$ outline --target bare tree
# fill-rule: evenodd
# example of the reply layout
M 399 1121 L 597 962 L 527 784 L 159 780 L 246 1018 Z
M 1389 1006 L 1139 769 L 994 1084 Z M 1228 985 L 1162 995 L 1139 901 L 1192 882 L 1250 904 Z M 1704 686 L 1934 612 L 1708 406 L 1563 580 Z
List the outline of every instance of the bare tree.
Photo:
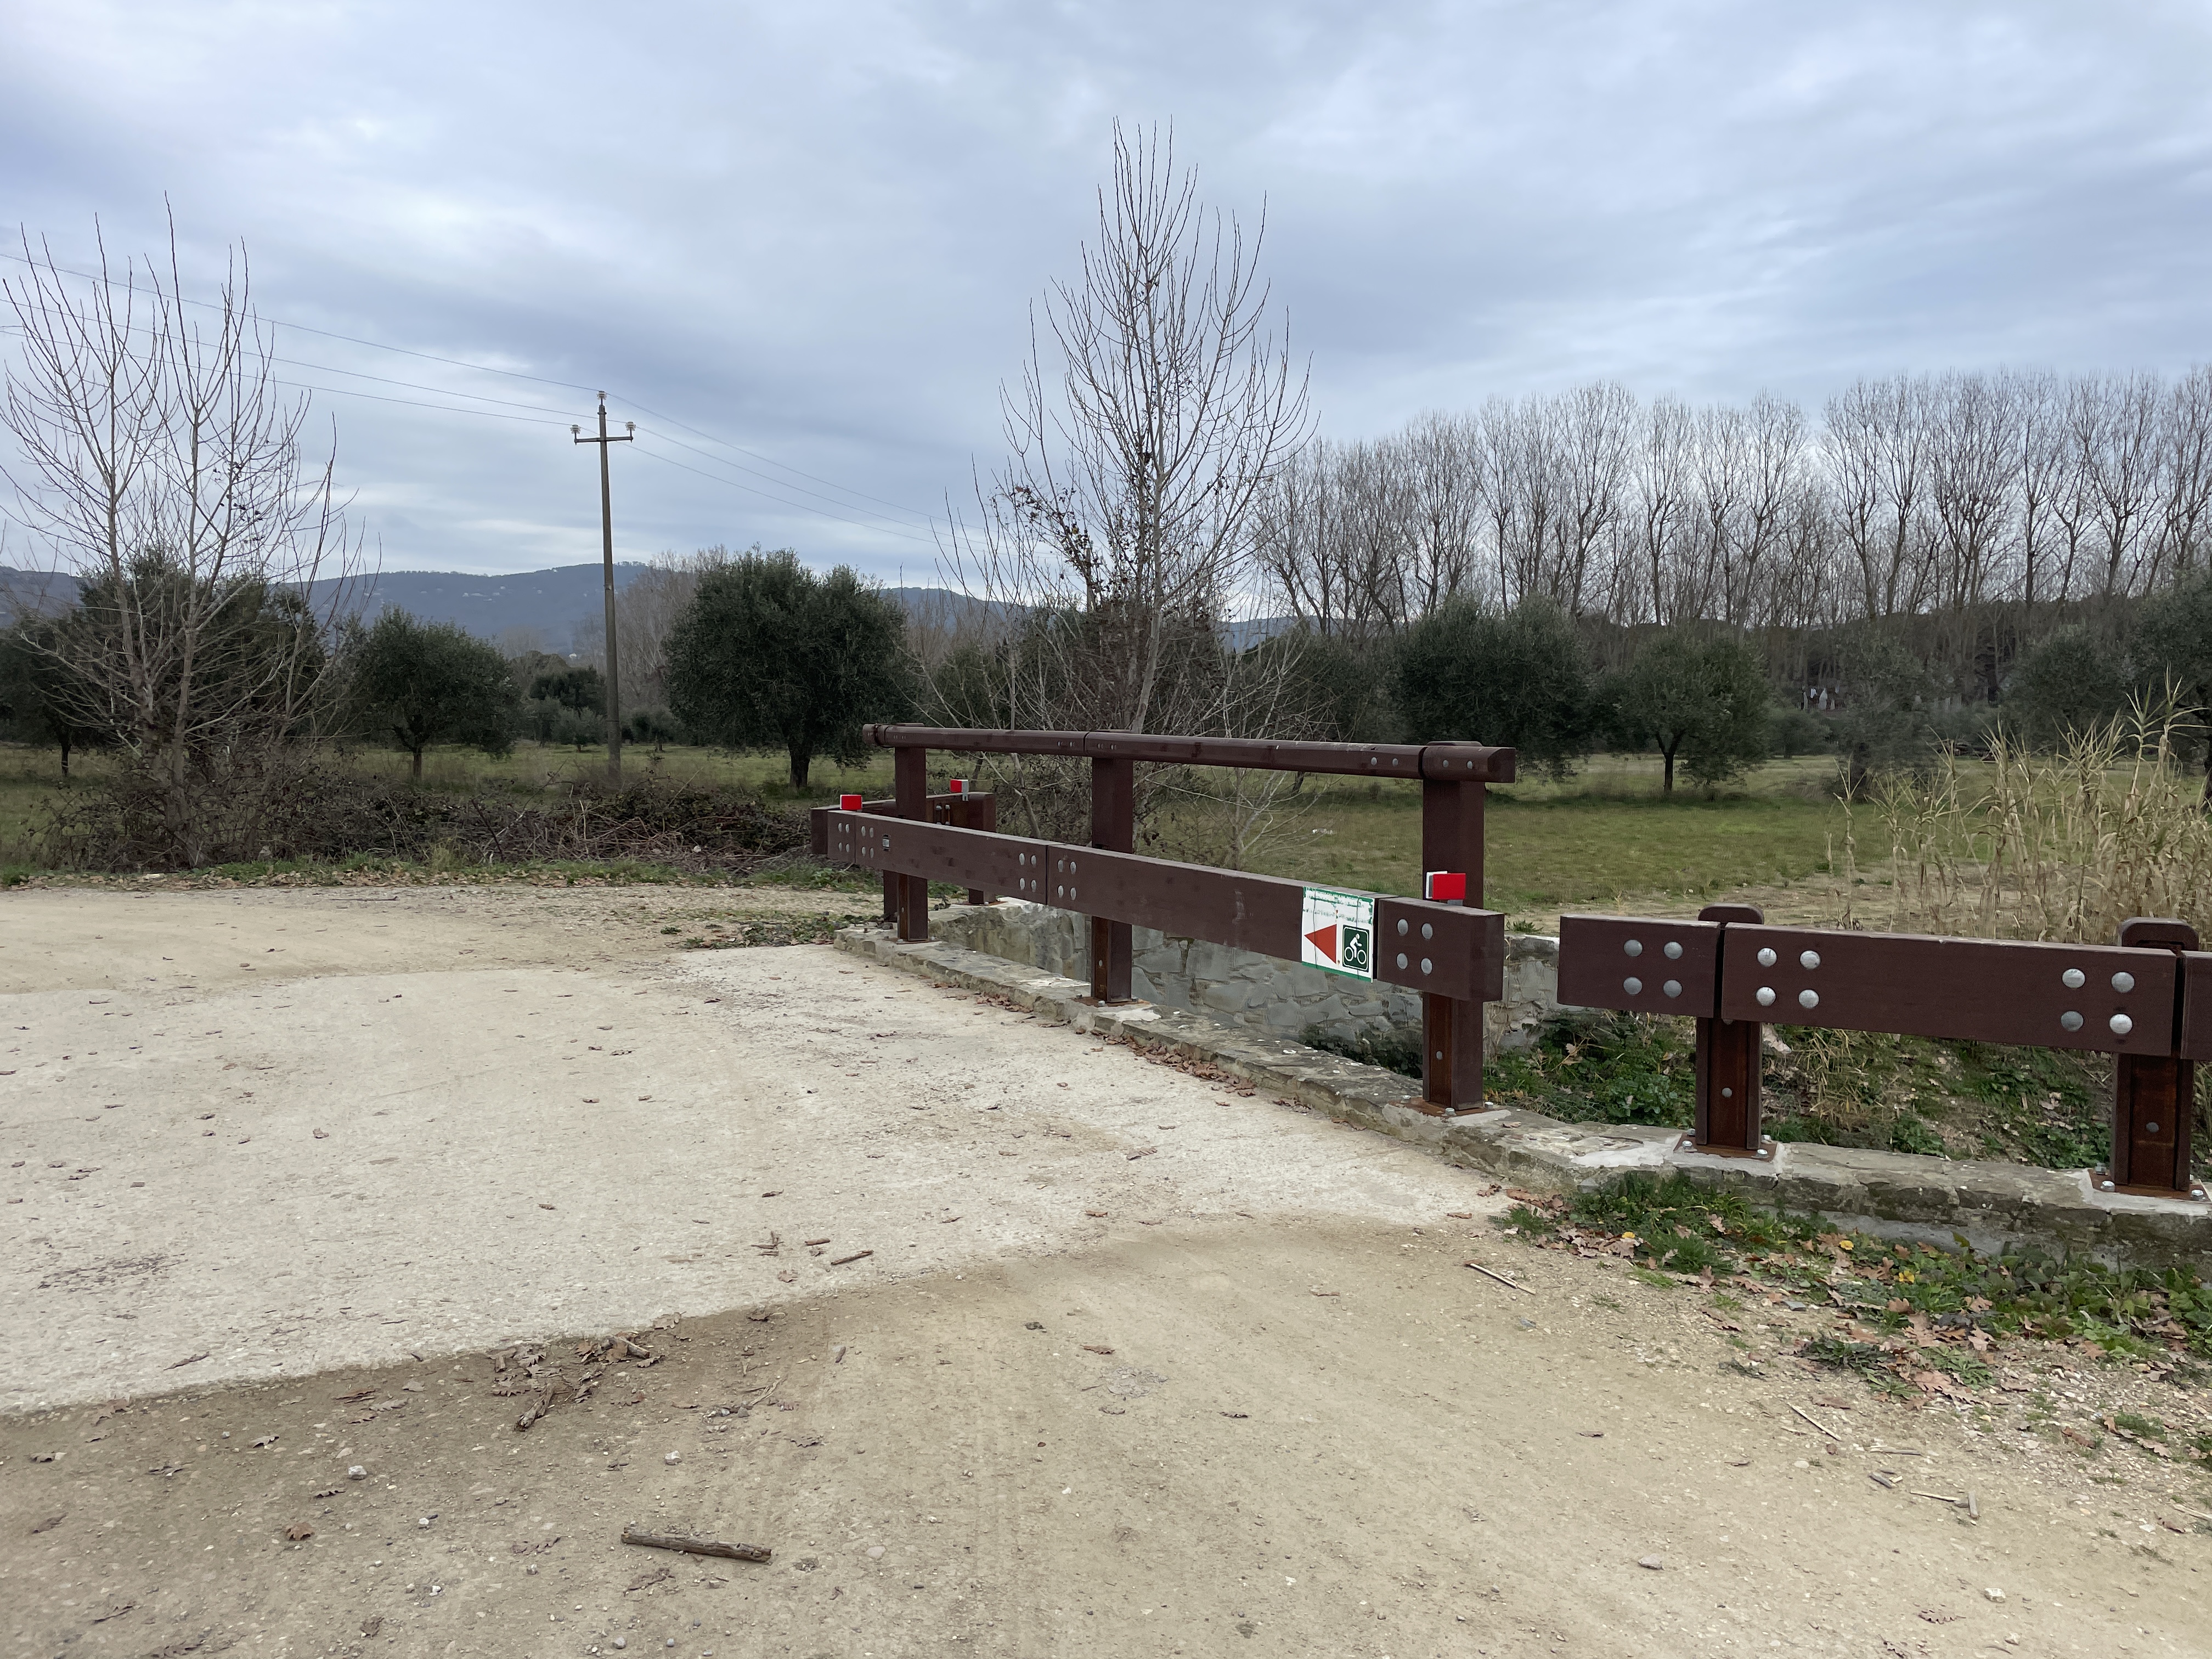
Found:
M 2101 542 L 2104 567 L 2099 586 L 2104 598 L 2129 591 L 2136 574 L 2151 514 L 2162 400 L 2154 378 L 2138 374 L 2086 383 L 2072 404 L 2072 433 L 2087 486 L 2089 517 Z
M 2201 365 L 2182 376 L 2165 397 L 2159 443 L 2158 477 L 2160 520 L 2148 583 L 2154 583 L 2162 573 L 2185 578 L 2194 574 L 2204 560 L 2209 538 L 2212 538 L 2212 368 Z
M 1684 592 L 1680 578 L 1681 542 L 1689 514 L 1693 451 L 1692 417 L 1686 405 L 1673 397 L 1656 398 L 1644 416 L 1636 473 L 1633 538 L 1639 574 L 1648 575 L 1649 619 L 1663 624 L 1677 619 L 1687 604 L 1687 614 L 1697 615 L 1698 601 Z M 1637 619 L 1625 612 L 1619 620 Z
M 1473 424 L 1467 418 L 1433 411 L 1417 418 L 1403 436 L 1413 520 L 1400 584 L 1401 601 L 1397 620 L 1401 626 L 1433 609 L 1446 598 L 1477 591 L 1481 480 L 1474 459 Z
M 1237 219 L 1200 204 L 1195 173 L 1176 167 L 1170 133 L 1115 125 L 1110 180 L 1098 194 L 1097 240 L 1082 249 L 1080 279 L 1056 283 L 1032 314 L 1031 347 L 1020 384 L 1001 393 L 1009 459 L 979 490 L 981 533 L 958 537 L 946 550 L 953 580 L 972 597 L 1018 608 L 1032 623 L 995 653 L 994 707 L 1016 725 L 1243 735 L 1281 701 L 1250 678 L 1287 673 L 1293 653 L 1237 650 L 1227 627 L 1255 585 L 1267 491 L 1310 434 L 1306 375 L 1269 319 L 1270 294 L 1257 269 L 1265 221 L 1249 242 Z M 994 775 L 1029 822 L 1066 828 L 1077 815 L 1065 769 L 1024 763 Z M 1139 814 L 1149 813 L 1153 779 L 1139 777 Z
M 1884 380 L 1859 380 L 1828 401 L 1825 447 L 1843 533 L 1858 563 L 1866 617 L 1888 617 L 1917 610 L 1927 583 L 1925 383 L 1906 375 Z
M 615 607 L 621 680 L 619 704 L 626 711 L 642 712 L 667 707 L 667 640 L 696 593 L 702 575 L 730 562 L 732 555 L 720 544 L 685 556 L 667 550 L 655 556 L 617 592 Z M 605 660 L 604 611 L 596 610 L 577 621 L 573 635 L 575 649 L 586 659 L 603 667 Z
M 94 279 L 74 282 L 44 245 L 24 241 L 25 272 L 1 284 L 21 334 L 21 370 L 9 368 L 1 416 L 21 458 L 8 472 L 22 520 L 81 584 L 82 603 L 52 635 L 76 716 L 118 743 L 160 817 L 158 856 L 190 866 L 203 862 L 220 838 L 215 823 L 238 818 L 245 773 L 266 769 L 286 740 L 311 722 L 330 678 L 329 628 L 344 599 L 344 582 L 329 585 L 319 615 L 309 609 L 308 592 L 319 576 L 349 574 L 355 555 L 333 486 L 334 447 L 312 457 L 303 437 L 309 403 L 277 387 L 271 335 L 252 312 L 246 255 L 236 252 L 213 301 L 198 307 L 185 294 L 173 228 L 167 258 L 112 264 L 102 244 Z
M 2017 473 L 2019 585 L 2024 617 L 2032 619 L 2036 602 L 2053 599 L 2046 570 L 2063 507 L 2078 494 L 2078 477 L 2064 434 L 2064 394 L 2054 375 L 2033 370 L 2002 377 L 2011 412 L 2010 426 L 2014 443 L 2013 463 Z
M 1079 713 L 1095 727 L 1143 731 L 1184 716 L 1173 693 L 1177 634 L 1211 628 L 1249 569 L 1256 509 L 1263 491 L 1308 434 L 1307 386 L 1283 336 L 1267 331 L 1268 289 L 1257 273 L 1265 222 L 1249 246 L 1237 220 L 1199 204 L 1195 173 L 1176 168 L 1170 136 L 1156 128 L 1133 135 L 1115 125 L 1110 184 L 1099 192 L 1097 240 L 1082 250 L 1080 281 L 1055 283 L 1033 322 L 1031 350 L 1020 386 L 1003 396 L 1009 459 L 982 495 L 983 540 L 957 549 L 956 567 L 988 597 L 1082 618 L 1084 628 L 1065 631 L 1087 659 L 1054 694 L 1054 716 Z

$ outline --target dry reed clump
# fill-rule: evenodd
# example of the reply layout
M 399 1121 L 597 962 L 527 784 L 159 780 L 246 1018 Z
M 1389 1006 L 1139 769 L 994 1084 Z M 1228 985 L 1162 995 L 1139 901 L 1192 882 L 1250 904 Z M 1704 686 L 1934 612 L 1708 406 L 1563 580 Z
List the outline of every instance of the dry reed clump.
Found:
M 1844 852 L 1844 926 L 1983 937 L 2109 944 L 2130 916 L 2175 916 L 2212 933 L 2212 828 L 2203 779 L 2179 758 L 2178 741 L 2194 717 L 2168 699 L 2142 702 L 2106 724 L 2069 735 L 2056 754 L 2037 754 L 2002 738 L 1993 741 L 1987 763 L 1948 756 L 1932 773 L 1890 775 L 1877 781 L 1871 805 L 1890 846 L 1886 905 L 1863 906 L 1855 896 L 1872 887 L 1858 879 L 1857 817 L 1847 802 Z

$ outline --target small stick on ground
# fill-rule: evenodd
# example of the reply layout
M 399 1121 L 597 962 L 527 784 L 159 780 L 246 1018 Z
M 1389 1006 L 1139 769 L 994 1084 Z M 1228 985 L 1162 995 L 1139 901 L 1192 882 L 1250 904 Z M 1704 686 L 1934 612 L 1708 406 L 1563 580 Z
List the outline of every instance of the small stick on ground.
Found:
M 854 1253 L 830 1260 L 831 1267 L 844 1265 L 872 1256 L 874 1253 L 872 1249 L 864 1249 Z
M 1972 1488 L 1969 1488 L 1966 1498 L 1966 1504 L 1970 1518 L 1978 1522 L 1980 1515 L 1978 1495 Z
M 1841 1443 L 1841 1437 L 1792 1402 L 1784 1402 L 1789 1404 L 1789 1408 L 1803 1420 L 1832 1440 Z
M 765 1564 L 772 1559 L 769 1547 L 652 1533 L 634 1524 L 624 1526 L 620 1540 L 625 1544 Z
M 1940 1494 L 1911 1488 L 1912 1495 L 1957 1505 L 1965 1504 L 1967 1500 L 1945 1494 Z
M 1533 1295 L 1538 1293 L 1532 1288 L 1521 1284 L 1480 1263 L 1470 1261 L 1463 1263 L 1465 1267 L 1471 1268 L 1512 1289 Z

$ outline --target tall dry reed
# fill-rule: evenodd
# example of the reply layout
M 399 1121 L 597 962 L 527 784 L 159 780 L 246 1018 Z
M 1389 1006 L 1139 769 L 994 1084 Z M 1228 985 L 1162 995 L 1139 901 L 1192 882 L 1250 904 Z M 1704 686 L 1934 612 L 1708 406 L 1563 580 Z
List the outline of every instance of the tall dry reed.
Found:
M 2000 738 L 1985 763 L 1948 757 L 1931 773 L 1884 777 L 1875 788 L 1870 810 L 1890 844 L 1887 884 L 1870 904 L 1858 898 L 1880 884 L 1856 865 L 1863 816 L 1848 805 L 1841 864 L 1846 880 L 1844 925 L 1899 931 L 2097 943 L 2112 942 L 2121 922 L 2133 915 L 2178 916 L 2212 935 L 2212 828 L 2202 778 L 2178 756 L 2178 738 L 2194 717 L 2170 698 L 2139 701 L 2126 714 L 2069 738 L 2056 754 L 2037 754 Z

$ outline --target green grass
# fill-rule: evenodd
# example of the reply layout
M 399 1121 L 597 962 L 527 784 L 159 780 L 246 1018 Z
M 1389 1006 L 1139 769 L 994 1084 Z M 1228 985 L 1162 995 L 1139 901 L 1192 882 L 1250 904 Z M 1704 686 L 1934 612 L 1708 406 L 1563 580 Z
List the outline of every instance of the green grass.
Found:
M 1964 1158 L 1997 1158 L 2066 1170 L 2098 1165 L 2110 1152 L 2110 1061 L 2092 1053 L 1995 1046 L 1891 1035 L 1783 1026 L 1773 1032 L 1791 1051 L 1763 1060 L 1763 1125 L 1772 1139 Z M 1595 1010 L 1562 1012 L 1540 1028 L 1530 1048 L 1498 1054 L 1486 1066 L 1486 1088 L 1492 1099 L 1571 1121 L 1687 1127 L 1693 1120 L 1693 1023 Z M 1376 1034 L 1359 1044 L 1318 1044 L 1372 1063 L 1389 1065 L 1390 1041 Z M 2212 1097 L 2212 1074 L 2200 1079 L 2200 1100 Z
M 2212 1357 L 2212 1284 L 2193 1268 L 2113 1268 L 2091 1259 L 2059 1257 L 2032 1250 L 1987 1256 L 1959 1242 L 1945 1249 L 1835 1231 L 1820 1218 L 1767 1212 L 1675 1174 L 1662 1179 L 1633 1173 L 1601 1189 L 1517 1206 L 1500 1223 L 1536 1243 L 1626 1257 L 1637 1274 L 1732 1275 L 1741 1287 L 1784 1292 L 1833 1307 L 1887 1342 L 1824 1334 L 1810 1337 L 1798 1352 L 1815 1362 L 1872 1373 L 1936 1370 L 1974 1386 L 1987 1382 L 1990 1369 L 1967 1340 L 1971 1334 L 2083 1340 L 2116 1359 L 2167 1359 L 2176 1349 L 2200 1358 Z M 1962 1345 L 1927 1348 L 1908 1339 L 1916 1321 Z
M 1742 886 L 1798 881 L 1826 868 L 1831 836 L 1840 821 L 1836 804 L 1814 794 L 1820 774 L 1802 762 L 1777 762 L 1757 770 L 1741 788 L 1707 798 L 1685 790 L 1668 801 L 1657 794 L 1656 763 L 1639 757 L 1609 757 L 1564 785 L 1541 783 L 1497 787 L 1488 792 L 1485 842 L 1486 899 L 1490 907 L 1517 913 L 1608 904 L 1623 894 L 1708 896 Z M 1419 789 L 1411 783 L 1338 784 L 1319 780 L 1311 806 L 1285 817 L 1250 861 L 1255 870 L 1313 882 L 1407 896 L 1417 891 L 1421 870 Z
M 1532 1048 L 1500 1053 L 1486 1066 L 1486 1091 L 1494 1100 L 1522 1105 L 1571 1121 L 1629 1123 L 1686 1127 L 1692 1122 L 1694 1030 L 1692 1022 L 1597 1011 L 1573 1011 L 1547 1021 Z

